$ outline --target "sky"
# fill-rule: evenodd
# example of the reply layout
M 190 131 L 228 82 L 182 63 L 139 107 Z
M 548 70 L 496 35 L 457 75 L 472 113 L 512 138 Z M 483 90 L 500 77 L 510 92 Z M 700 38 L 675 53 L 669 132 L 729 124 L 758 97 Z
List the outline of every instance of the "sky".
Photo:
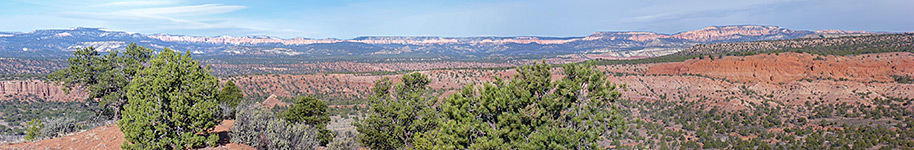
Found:
M 478 36 L 530 36 L 575 37 L 585 36 L 598 31 L 649 31 L 669 34 L 698 29 L 708 26 L 735 25 L 772 25 L 799 30 L 816 30 L 827 29 L 902 32 L 914 31 L 914 0 L 673 0 L 422 0 L 179 0 L 1 0 L 0 5 L 0 31 L 11 32 L 27 32 L 38 29 L 63 29 L 75 27 L 97 27 L 112 30 L 151 34 L 160 33 L 201 36 L 231 36 L 264 35 L 280 37 L 333 38 L 347 39 L 362 36 L 436 36 L 455 37 Z

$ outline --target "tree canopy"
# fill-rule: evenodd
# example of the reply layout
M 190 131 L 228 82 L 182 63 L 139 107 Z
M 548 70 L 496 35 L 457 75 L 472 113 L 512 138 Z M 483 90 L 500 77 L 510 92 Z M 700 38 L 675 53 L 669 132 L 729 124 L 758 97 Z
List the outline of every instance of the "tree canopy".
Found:
M 469 86 L 447 98 L 437 107 L 441 115 L 437 121 L 438 128 L 421 134 L 417 140 L 422 144 L 417 144 L 417 149 L 599 149 L 597 143 L 608 130 L 621 124 L 621 117 L 615 114 L 612 103 L 621 96 L 615 85 L 607 81 L 604 73 L 595 69 L 593 64 L 563 66 L 564 77 L 553 82 L 550 68 L 545 64 L 535 64 L 518 68 L 517 73 L 509 82 L 499 79 L 492 83 L 476 88 Z
M 93 47 L 81 48 L 74 52 L 74 56 L 67 59 L 69 67 L 65 69 L 54 72 L 47 77 L 49 81 L 63 86 L 65 91 L 69 92 L 74 87 L 80 87 L 87 92 L 90 100 L 97 100 L 99 105 L 97 111 L 99 115 L 107 114 L 114 118 L 119 117 L 120 112 L 127 101 L 126 88 L 138 72 L 144 68 L 144 64 L 152 57 L 153 50 L 131 43 L 123 53 L 116 51 L 110 52 L 106 55 L 99 54 Z
M 331 131 L 326 128 L 331 119 L 327 113 L 328 106 L 322 101 L 316 98 L 309 96 L 301 96 L 297 98 L 292 106 L 281 114 L 281 118 L 288 121 L 292 123 L 300 123 L 309 125 L 317 128 L 319 133 L 318 137 L 321 141 L 320 142 L 321 145 L 325 145 L 330 142 L 333 138 Z
M 226 82 L 221 91 L 219 91 L 218 98 L 219 102 L 225 104 L 232 107 L 233 108 L 237 106 L 240 103 L 244 96 L 241 90 L 236 86 L 232 80 L 230 80 Z
M 371 109 L 369 117 L 356 125 L 360 134 L 360 142 L 374 149 L 393 149 L 404 148 L 427 149 L 600 149 L 596 142 L 603 140 L 608 131 L 623 124 L 622 119 L 616 112 L 613 103 L 620 98 L 619 86 L 609 82 L 603 72 L 597 70 L 594 64 L 568 64 L 562 67 L 563 77 L 556 81 L 552 81 L 552 72 L 549 65 L 543 63 L 516 68 L 517 74 L 509 81 L 498 78 L 493 82 L 477 87 L 469 85 L 462 90 L 437 103 L 434 96 L 423 96 L 424 91 L 429 82 L 424 75 L 417 73 L 404 75 L 401 83 L 393 87 L 394 92 L 390 92 L 391 82 L 387 77 L 377 81 L 373 90 L 375 94 L 371 102 Z
M 121 118 L 117 123 L 126 140 L 121 148 L 128 149 L 181 149 L 201 146 L 205 144 L 214 145 L 219 138 L 217 134 L 209 134 L 221 121 L 217 113 L 221 111 L 217 104 L 218 81 L 210 72 L 208 68 L 201 67 L 199 62 L 192 59 L 188 52 L 184 55 L 166 48 L 157 56 L 149 62 L 149 66 L 140 71 L 126 89 L 127 101 Z
M 370 100 L 371 106 L 368 118 L 359 123 L 354 124 L 360 134 L 359 141 L 372 149 L 394 149 L 413 146 L 413 135 L 434 129 L 435 125 L 434 119 L 435 115 L 432 105 L 434 101 L 433 97 L 426 97 L 426 91 L 430 82 L 427 76 L 420 73 L 410 73 L 402 76 L 401 83 L 393 85 L 389 78 L 383 78 L 375 83 L 375 87 L 371 88 L 374 93 Z

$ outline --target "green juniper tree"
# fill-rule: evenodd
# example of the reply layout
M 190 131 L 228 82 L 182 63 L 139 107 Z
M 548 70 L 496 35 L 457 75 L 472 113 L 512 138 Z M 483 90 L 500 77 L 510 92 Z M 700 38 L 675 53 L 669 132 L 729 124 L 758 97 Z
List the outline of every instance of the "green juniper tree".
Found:
M 322 101 L 316 98 L 309 96 L 301 96 L 295 99 L 294 104 L 287 110 L 282 113 L 280 117 L 292 123 L 301 123 L 309 125 L 317 128 L 319 133 L 318 137 L 321 141 L 320 142 L 321 145 L 325 145 L 330 142 L 333 138 L 331 131 L 326 128 L 331 119 L 327 113 L 328 106 Z
M 240 103 L 244 96 L 241 90 L 234 84 L 232 80 L 228 80 L 230 81 L 227 81 L 218 95 L 218 99 L 220 103 L 225 104 L 233 108 L 237 106 Z
M 117 123 L 126 140 L 121 147 L 125 149 L 183 149 L 205 145 L 215 145 L 219 138 L 218 134 L 208 134 L 222 121 L 217 112 L 221 111 L 217 105 L 218 80 L 210 74 L 208 68 L 201 67 L 199 62 L 192 59 L 189 53 L 182 54 L 166 48 L 157 56 L 149 62 L 149 66 L 140 71 L 126 89 L 128 102 L 124 107 L 121 119 Z
M 218 94 L 217 97 L 219 103 L 219 107 L 223 110 L 221 113 L 222 117 L 228 119 L 233 119 L 237 110 L 236 109 L 243 99 L 244 96 L 242 91 L 236 86 L 232 80 L 228 80 Z
M 372 149 L 389 149 L 408 148 L 413 146 L 413 138 L 416 134 L 428 131 L 435 128 L 435 123 L 433 119 L 435 115 L 432 105 L 434 101 L 433 97 L 425 96 L 428 86 L 430 82 L 427 76 L 420 73 L 410 73 L 402 76 L 402 83 L 393 85 L 389 78 L 383 78 L 375 83 L 375 87 L 371 88 L 374 93 L 370 98 L 371 106 L 368 118 L 358 123 L 354 123 L 359 133 L 359 142 Z
M 106 55 L 102 55 L 96 51 L 94 47 L 82 48 L 75 51 L 73 57 L 68 58 L 69 67 L 65 69 L 54 72 L 48 76 L 48 80 L 59 85 L 63 85 L 65 91 L 69 92 L 74 87 L 82 87 L 89 95 L 88 99 L 93 101 L 97 100 L 98 104 L 97 114 L 101 116 L 106 114 L 115 119 L 119 117 L 124 104 L 127 102 L 126 87 L 133 79 L 138 72 L 144 68 L 144 64 L 152 57 L 153 50 L 130 43 L 123 52 L 115 51 L 111 52 Z
M 621 96 L 615 85 L 607 81 L 605 73 L 597 70 L 594 64 L 577 65 L 569 64 L 562 67 L 565 77 L 553 82 L 549 65 L 543 64 L 519 67 L 514 78 L 507 82 L 501 79 L 477 88 L 469 85 L 460 92 L 452 95 L 437 106 L 440 116 L 437 122 L 437 128 L 416 135 L 416 149 L 601 149 L 597 144 L 607 131 L 622 124 L 621 117 L 616 114 L 612 103 Z

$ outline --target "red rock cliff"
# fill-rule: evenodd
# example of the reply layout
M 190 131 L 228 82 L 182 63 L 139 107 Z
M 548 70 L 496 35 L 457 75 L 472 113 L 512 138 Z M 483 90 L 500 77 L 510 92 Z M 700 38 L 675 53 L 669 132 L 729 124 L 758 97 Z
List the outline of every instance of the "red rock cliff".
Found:
M 68 94 L 63 91 L 60 86 L 56 86 L 52 84 L 41 81 L 35 80 L 14 80 L 10 81 L 0 81 L 0 100 L 24 99 L 33 96 L 37 98 L 46 98 L 46 100 L 61 101 L 69 101 L 85 99 L 87 97 L 85 93 L 80 91 L 73 90 Z

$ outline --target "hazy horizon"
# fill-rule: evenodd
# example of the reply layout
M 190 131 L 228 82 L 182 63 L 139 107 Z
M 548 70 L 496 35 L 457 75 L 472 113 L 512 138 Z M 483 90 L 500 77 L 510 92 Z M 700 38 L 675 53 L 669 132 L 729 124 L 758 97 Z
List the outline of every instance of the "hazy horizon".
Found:
M 662 0 L 650 1 L 600 1 L 596 0 L 564 1 L 535 0 L 529 1 L 508 0 L 496 1 L 372 1 L 358 0 L 336 1 L 259 1 L 169 0 L 135 1 L 92 0 L 82 1 L 36 1 L 14 0 L 0 2 L 0 19 L 13 23 L 0 24 L 0 31 L 11 32 L 27 32 L 38 29 L 65 29 L 75 27 L 88 27 L 147 34 L 161 33 L 200 36 L 238 36 L 261 35 L 289 38 L 297 37 L 350 39 L 361 36 L 437 36 L 441 37 L 510 36 L 572 37 L 585 36 L 597 31 L 645 31 L 669 34 L 700 29 L 707 26 L 742 25 L 765 25 L 778 26 L 795 30 L 817 30 L 830 29 L 854 31 L 897 32 L 909 32 L 914 29 L 914 11 L 907 8 L 914 5 L 914 1 L 894 0 L 869 1 L 864 3 L 847 0 L 826 1 L 822 0 L 732 1 L 717 0 L 683 1 Z
M 692 30 L 688 30 L 671 33 L 664 33 L 652 31 L 642 31 L 636 30 L 624 31 L 620 30 L 616 31 L 594 31 L 591 33 L 573 36 L 551 36 L 529 35 L 516 35 L 500 36 L 488 35 L 466 36 L 450 36 L 428 35 L 360 35 L 350 38 L 324 37 L 326 38 L 305 37 L 301 36 L 291 37 L 282 37 L 271 35 L 258 34 L 242 35 L 215 35 L 211 36 L 178 34 L 172 33 L 145 33 L 122 30 L 114 30 L 103 27 L 73 27 L 69 28 L 54 28 L 36 29 L 28 31 L 0 31 L 1 32 L 5 32 L 26 33 L 38 30 L 67 30 L 79 28 L 86 28 L 101 29 L 107 31 L 111 31 L 133 33 L 137 33 L 147 35 L 161 34 L 172 35 L 192 36 L 207 37 L 212 37 L 229 36 L 234 37 L 257 36 L 266 36 L 284 39 L 302 38 L 323 39 L 353 39 L 363 37 L 433 37 L 452 38 L 475 37 L 539 37 L 562 38 L 582 38 L 597 32 L 651 32 L 670 35 L 690 31 L 701 30 L 702 28 Z M 717 26 L 740 26 L 738 25 L 710 25 L 706 27 Z M 882 32 L 888 32 L 886 31 L 878 31 L 858 30 L 860 31 L 875 32 L 873 33 Z M 788 27 L 778 26 L 782 28 L 794 30 L 802 30 L 800 29 L 793 29 Z M 910 33 L 910 31 L 903 31 L 901 32 L 893 32 L 896 33 Z M 761 26 L 777 26 L 775 25 L 758 25 Z M 843 30 L 846 31 L 857 31 L 855 30 Z M 747 26 L 752 24 L 743 24 Z M 820 29 L 824 31 L 829 29 Z M 816 30 L 808 30 L 812 32 Z

